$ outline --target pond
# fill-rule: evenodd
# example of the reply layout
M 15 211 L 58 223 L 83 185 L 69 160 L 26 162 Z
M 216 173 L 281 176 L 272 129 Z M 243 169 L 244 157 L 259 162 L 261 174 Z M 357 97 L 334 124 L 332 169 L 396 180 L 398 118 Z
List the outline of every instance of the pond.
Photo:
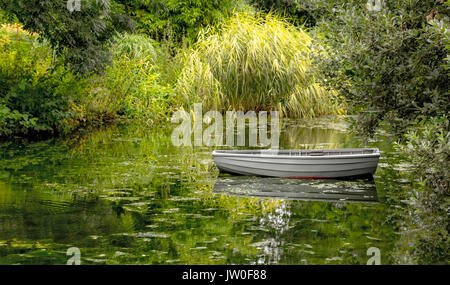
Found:
M 379 248 L 381 264 L 402 263 L 402 252 L 405 242 L 397 224 L 392 217 L 402 212 L 402 206 L 390 198 L 397 189 L 408 187 L 408 181 L 403 173 L 408 167 L 393 148 L 391 139 L 383 132 L 367 143 L 361 138 L 352 134 L 343 118 L 326 117 L 312 120 L 282 120 L 280 148 L 313 148 L 378 147 L 382 154 L 373 181 L 298 180 L 237 176 L 222 174 L 215 168 L 210 147 L 174 147 L 170 141 L 171 128 L 154 128 L 134 123 L 116 126 L 63 140 L 59 139 L 29 143 L 4 143 L 0 145 L 0 264 L 65 264 L 70 257 L 66 254 L 69 248 L 76 247 L 80 250 L 81 264 L 366 264 L 370 257 L 368 249 L 374 247 Z

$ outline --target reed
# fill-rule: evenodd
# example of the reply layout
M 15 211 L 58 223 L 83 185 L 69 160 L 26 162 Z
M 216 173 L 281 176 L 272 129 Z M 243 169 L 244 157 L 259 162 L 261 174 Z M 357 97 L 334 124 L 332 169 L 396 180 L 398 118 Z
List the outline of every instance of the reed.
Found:
M 308 118 L 331 114 L 336 115 L 342 115 L 346 113 L 342 103 L 339 101 L 339 97 L 337 92 L 333 90 L 328 90 L 315 83 L 313 83 L 305 88 L 298 86 L 292 92 L 283 105 L 279 108 L 281 113 L 286 117 L 299 118 Z
M 185 65 L 177 82 L 176 88 L 185 99 L 186 105 L 190 105 L 195 102 L 202 102 L 204 105 L 224 111 L 233 109 L 246 110 L 278 110 L 288 117 L 312 117 L 324 114 L 339 114 L 343 112 L 338 102 L 334 99 L 337 95 L 324 89 L 314 82 L 314 75 L 309 71 L 310 63 L 309 57 L 312 38 L 307 33 L 270 14 L 264 15 L 237 14 L 215 29 L 210 29 L 201 33 L 197 42 L 186 57 Z

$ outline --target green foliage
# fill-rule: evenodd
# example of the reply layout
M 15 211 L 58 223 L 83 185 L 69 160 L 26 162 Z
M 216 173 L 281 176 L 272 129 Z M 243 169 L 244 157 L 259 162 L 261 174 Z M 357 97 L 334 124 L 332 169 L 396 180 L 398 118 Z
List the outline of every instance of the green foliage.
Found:
M 61 123 L 66 117 L 70 116 L 68 108 L 68 103 L 73 95 L 78 96 L 81 92 L 82 88 L 74 76 L 62 68 L 36 78 L 31 79 L 21 79 L 18 85 L 12 87 L 7 95 L 3 99 L 6 105 L 13 110 L 16 110 L 23 114 L 28 114 L 30 117 L 37 118 L 37 124 L 33 126 L 35 131 L 39 131 L 54 132 L 61 131 Z
M 154 43 L 148 36 L 127 34 L 115 37 L 110 51 L 113 55 L 113 64 L 107 67 L 103 75 L 95 75 L 88 78 L 80 78 L 61 65 L 59 61 L 53 59 L 53 54 L 48 44 L 39 42 L 37 35 L 30 34 L 17 25 L 12 26 L 4 26 L 0 32 L 0 136 L 9 136 L 13 135 L 30 136 L 38 134 L 66 134 L 91 125 L 104 124 L 119 116 L 130 118 L 137 118 L 152 123 L 167 118 L 175 103 L 174 93 L 170 85 L 163 81 L 157 64 L 172 60 L 167 51 L 158 46 L 154 48 Z M 170 66 L 164 68 L 171 71 Z
M 92 108 L 104 112 L 108 112 L 121 115 L 130 118 L 138 118 L 153 123 L 161 120 L 167 117 L 172 105 L 174 104 L 174 94 L 171 88 L 161 80 L 161 76 L 155 63 L 157 59 L 157 53 L 153 45 L 153 41 L 147 36 L 143 35 L 137 35 L 123 34 L 116 37 L 112 46 L 111 51 L 113 55 L 113 63 L 106 68 L 104 76 L 97 76 L 91 79 L 91 90 L 88 101 Z
M 301 25 L 307 27 L 314 27 L 316 24 L 324 19 L 332 20 L 333 8 L 338 4 L 345 4 L 352 6 L 366 4 L 368 0 L 250 0 L 251 4 L 261 11 L 266 12 L 271 12 L 279 14 L 284 17 L 290 22 L 296 25 Z
M 336 3 L 332 21 L 323 20 L 316 31 L 323 43 L 321 56 L 316 65 L 323 76 L 323 82 L 341 93 L 348 101 L 355 111 L 363 111 L 356 126 L 365 134 L 372 134 L 382 120 L 388 120 L 396 133 L 400 133 L 419 116 L 438 116 L 449 112 L 448 70 L 445 65 L 448 52 L 449 39 L 448 32 L 448 7 L 440 1 L 403 0 L 399 1 L 386 1 L 379 11 L 369 11 L 365 4 L 354 6 Z
M 250 0 L 250 3 L 260 10 L 264 12 L 270 12 L 277 13 L 287 18 L 291 22 L 297 25 L 303 24 L 306 26 L 314 26 L 316 21 L 312 13 L 307 9 L 311 3 L 304 3 L 307 2 L 312 2 L 310 1 L 286 0 Z
M 33 129 L 36 125 L 37 118 L 29 118 L 29 114 L 22 114 L 16 110 L 13 111 L 4 104 L 0 104 L 0 136 L 10 135 L 14 132 L 27 133 L 29 129 Z
M 308 57 L 310 50 L 311 39 L 308 34 L 271 15 L 251 16 L 243 14 L 237 14 L 216 30 L 202 35 L 187 59 L 186 63 L 177 85 L 178 90 L 186 99 L 188 105 L 197 102 L 202 102 L 208 106 L 215 107 L 221 110 L 235 109 L 242 110 L 273 110 L 277 109 L 289 116 L 308 117 L 324 114 L 340 114 L 342 110 L 337 103 L 331 101 L 335 94 L 324 90 L 318 85 L 314 85 L 314 75 L 308 72 L 310 65 Z
M 426 184 L 428 188 L 433 190 L 437 195 L 435 198 L 439 200 L 450 194 L 449 190 L 450 176 L 450 135 L 449 130 L 450 124 L 447 116 L 422 122 L 418 127 L 418 130 L 408 132 L 406 136 L 407 140 L 402 148 L 408 155 L 420 177 Z
M 0 25 L 6 23 L 7 21 L 6 17 L 5 16 L 5 12 L 1 10 L 0 11 Z
M 408 132 L 406 135 L 407 141 L 399 147 L 408 155 L 409 160 L 412 162 L 414 175 L 423 185 L 422 189 L 414 195 L 423 197 L 416 197 L 420 203 L 422 213 L 426 214 L 426 212 L 439 210 L 444 213 L 450 209 L 450 193 L 449 189 L 450 177 L 450 134 L 449 129 L 450 125 L 448 117 L 442 117 L 438 119 L 433 119 L 423 122 L 418 126 L 418 130 Z
M 134 16 L 138 24 L 137 27 L 139 31 L 150 35 L 155 39 L 159 39 L 168 38 L 176 42 L 182 42 L 184 37 L 189 41 L 194 42 L 197 38 L 198 34 L 202 28 L 208 25 L 214 25 L 222 21 L 237 6 L 240 1 L 234 0 L 165 0 L 143 0 L 125 1 L 121 1 L 126 7 L 126 11 L 132 16 Z
M 408 198 L 409 204 L 412 208 L 411 215 L 411 222 L 416 232 L 418 228 L 421 232 L 411 257 L 416 260 L 419 264 L 448 264 L 448 257 L 450 253 L 450 240 L 448 232 L 449 226 L 448 213 L 450 209 L 450 193 L 449 189 L 450 177 L 450 142 L 449 121 L 447 116 L 441 117 L 422 122 L 419 126 L 417 130 L 408 132 L 406 136 L 406 142 L 397 146 L 407 155 L 412 164 L 412 176 L 416 182 L 416 186 L 414 190 L 410 192 Z
M 0 33 L 0 136 L 15 135 L 29 135 L 40 132 L 51 133 L 58 133 L 64 131 L 66 118 L 71 116 L 69 108 L 70 102 L 79 98 L 83 88 L 83 83 L 70 72 L 56 62 L 52 62 L 52 53 L 48 46 L 38 42 L 35 35 L 31 35 L 22 30 L 20 26 L 3 26 Z
M 12 0 L 0 0 L 0 8 L 5 11 L 8 15 L 16 17 L 26 30 L 37 33 L 43 38 L 47 40 L 57 53 L 62 56 L 71 67 L 72 70 L 83 74 L 102 71 L 108 62 L 109 54 L 104 48 L 116 30 L 128 29 L 131 28 L 131 23 L 127 18 L 122 15 L 120 7 L 114 2 L 94 0 L 85 0 L 81 1 L 80 11 L 69 11 L 67 1 L 39 0 L 18 1 Z
M 148 37 L 144 35 L 138 34 L 126 34 L 122 35 L 118 35 L 115 39 L 114 44 L 111 49 L 113 53 L 117 56 L 126 56 L 129 58 L 133 58 L 139 61 L 154 62 L 157 56 L 154 46 L 154 41 Z

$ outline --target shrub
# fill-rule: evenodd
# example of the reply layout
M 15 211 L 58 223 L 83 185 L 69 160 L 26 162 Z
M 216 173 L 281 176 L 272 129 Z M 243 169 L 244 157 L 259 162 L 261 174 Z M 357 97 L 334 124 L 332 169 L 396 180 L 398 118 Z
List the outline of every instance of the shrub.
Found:
M 121 35 L 117 35 L 113 42 L 115 42 L 111 49 L 115 54 L 117 56 L 125 56 L 129 58 L 133 58 L 140 61 L 150 62 L 154 63 L 157 56 L 154 46 L 154 41 L 147 36 L 140 34 L 125 34 Z
M 397 145 L 407 157 L 412 164 L 412 181 L 416 181 L 413 190 L 408 192 L 408 204 L 412 207 L 409 217 L 409 227 L 414 229 L 414 233 L 418 235 L 417 241 L 411 253 L 414 260 L 420 264 L 448 264 L 448 259 L 450 239 L 448 234 L 449 224 L 448 215 L 450 208 L 450 193 L 449 189 L 450 177 L 450 138 L 448 117 L 444 116 L 440 118 L 433 118 L 423 121 L 416 130 L 406 133 L 406 142 Z
M 131 29 L 133 24 L 127 17 L 123 15 L 121 7 L 114 1 L 104 0 L 85 0 L 81 1 L 80 11 L 77 10 L 70 12 L 67 5 L 69 1 L 37 0 L 18 1 L 12 0 L 0 0 L 0 9 L 10 18 L 14 18 L 24 25 L 26 30 L 38 33 L 41 37 L 47 41 L 57 54 L 62 56 L 66 64 L 70 65 L 71 69 L 75 72 L 85 74 L 102 71 L 105 67 L 109 60 L 109 54 L 105 51 L 105 46 L 114 34 L 116 30 L 122 30 Z
M 260 10 L 264 12 L 270 12 L 277 13 L 287 18 L 291 22 L 297 25 L 304 24 L 307 26 L 313 26 L 315 23 L 315 19 L 308 9 L 310 3 L 304 3 L 310 1 L 284 0 L 250 0 L 250 3 Z
M 117 36 L 111 48 L 113 56 L 112 61 L 112 65 L 106 68 L 104 76 L 97 76 L 91 79 L 90 95 L 88 100 L 91 104 L 90 108 L 103 112 L 108 112 L 121 115 L 130 118 L 138 118 L 154 123 L 166 118 L 174 102 L 174 94 L 169 85 L 163 82 L 155 64 L 157 58 L 157 53 L 153 45 L 153 41 L 146 35 L 138 35 L 124 34 Z
M 448 26 L 449 8 L 441 1 L 400 0 L 402 1 L 384 1 L 385 5 L 380 7 L 380 11 L 368 10 L 365 3 L 352 6 L 336 2 L 332 21 L 323 21 L 316 30 L 321 37 L 326 54 L 315 63 L 323 77 L 323 82 L 344 96 L 354 111 L 363 111 L 357 125 L 364 134 L 373 134 L 380 122 L 384 120 L 388 121 L 395 132 L 400 134 L 420 116 L 440 116 L 450 111 L 448 82 L 449 81 L 447 65 L 449 43 Z
M 363 4 L 364 5 L 368 4 L 368 0 L 250 0 L 249 2 L 259 10 L 265 12 L 271 12 L 276 13 L 286 18 L 287 20 L 295 25 L 301 25 L 309 28 L 313 27 L 318 23 L 324 20 L 333 20 L 333 12 L 338 5 L 344 5 L 354 6 Z
M 182 42 L 184 38 L 191 42 L 195 41 L 202 27 L 219 23 L 226 18 L 231 11 L 241 2 L 237 0 L 193 0 L 156 0 L 152 1 L 138 0 L 133 1 L 118 1 L 124 4 L 127 8 L 128 13 L 136 19 L 138 32 L 149 34 L 153 38 L 159 40 L 167 37 L 176 42 Z
M 271 15 L 250 16 L 243 14 L 237 14 L 217 29 L 202 34 L 187 60 L 177 85 L 178 90 L 185 98 L 188 105 L 199 100 L 207 105 L 224 110 L 232 109 L 249 110 L 260 110 L 277 109 L 290 116 L 299 116 L 306 117 L 327 114 L 338 114 L 343 111 L 335 101 L 330 105 L 325 105 L 333 101 L 335 93 L 326 91 L 314 83 L 314 75 L 308 72 L 310 65 L 309 58 L 311 39 L 303 30 L 298 29 Z
M 0 104 L 0 137 L 12 135 L 14 133 L 28 133 L 28 130 L 33 129 L 36 125 L 37 118 L 29 118 L 29 114 L 22 114 L 15 110 L 13 111 L 4 104 Z
M 63 67 L 52 61 L 52 51 L 47 45 L 37 41 L 37 36 L 27 33 L 19 25 L 11 26 L 4 25 L 0 30 L 0 128 L 0 136 L 13 135 L 30 135 L 34 133 L 54 133 L 63 132 L 67 126 L 65 124 L 67 118 L 71 116 L 69 103 L 78 99 L 83 90 L 83 83 L 70 72 Z

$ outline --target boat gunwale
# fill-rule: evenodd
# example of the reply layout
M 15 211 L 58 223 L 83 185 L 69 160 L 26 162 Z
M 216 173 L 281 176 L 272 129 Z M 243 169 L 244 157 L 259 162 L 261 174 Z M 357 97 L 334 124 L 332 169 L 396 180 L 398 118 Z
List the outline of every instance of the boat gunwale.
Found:
M 286 152 L 293 151 L 303 151 L 308 152 L 329 151 L 333 152 L 346 151 L 365 151 L 372 150 L 372 153 L 347 154 L 327 155 L 308 155 L 300 156 L 302 155 L 280 154 L 277 152 L 280 150 L 274 150 L 273 149 L 274 153 L 270 154 L 270 150 L 266 151 L 268 153 L 261 152 L 260 150 L 255 150 L 255 152 L 260 151 L 260 153 L 253 153 L 255 154 L 245 153 L 250 150 L 214 150 L 212 154 L 215 157 L 230 157 L 253 158 L 288 159 L 335 159 L 358 158 L 363 158 L 380 157 L 380 152 L 378 148 L 356 148 L 354 149 L 341 149 L 319 150 L 281 150 Z

